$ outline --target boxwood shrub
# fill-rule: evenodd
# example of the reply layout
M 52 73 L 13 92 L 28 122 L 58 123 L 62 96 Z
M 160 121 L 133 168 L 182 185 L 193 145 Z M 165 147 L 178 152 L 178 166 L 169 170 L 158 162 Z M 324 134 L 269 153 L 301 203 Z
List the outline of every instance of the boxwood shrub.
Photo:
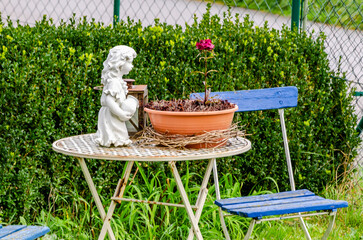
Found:
M 336 78 L 343 75 L 336 70 L 330 69 L 324 47 L 324 35 L 316 36 L 294 32 L 285 27 L 281 30 L 270 29 L 267 25 L 261 27 L 255 26 L 248 16 L 232 16 L 227 12 L 223 17 L 213 16 L 207 11 L 202 19 L 195 19 L 194 23 L 184 28 L 160 23 L 156 20 L 152 26 L 143 27 L 141 23 L 132 21 L 121 22 L 114 27 L 83 18 L 78 20 L 74 18 L 57 25 L 45 17 L 32 27 L 11 22 L 0 22 L 0 166 L 0 210 L 5 221 L 10 221 L 19 215 L 34 219 L 41 209 L 55 209 L 68 201 L 75 189 L 87 199 L 91 198 L 76 159 L 55 153 L 50 146 L 56 140 L 68 136 L 95 132 L 99 107 L 100 92 L 92 89 L 99 84 L 102 65 L 111 47 L 122 44 L 133 47 L 138 54 L 134 62 L 135 67 L 128 77 L 136 79 L 136 84 L 148 84 L 150 99 L 187 98 L 191 92 L 203 92 L 202 78 L 192 72 L 200 69 L 195 44 L 198 40 L 210 38 L 215 45 L 215 57 L 208 66 L 219 72 L 211 74 L 210 83 L 213 91 L 225 91 L 263 88 L 294 85 L 299 89 L 298 107 L 286 111 L 287 124 L 297 188 L 309 188 L 317 192 L 337 176 L 343 174 L 353 161 L 359 141 L 354 130 L 356 119 L 350 104 L 352 97 L 347 90 L 347 83 Z M 272 189 L 273 185 L 267 176 L 277 181 L 280 191 L 289 189 L 282 142 L 277 111 L 258 112 L 237 114 L 236 119 L 246 130 L 253 145 L 250 151 L 242 155 L 219 160 L 219 171 L 232 173 L 238 181 L 243 182 L 242 194 L 249 193 L 253 188 Z M 115 182 L 124 165 L 109 161 L 90 160 L 88 164 L 102 193 L 112 193 Z M 205 165 L 194 165 L 195 171 Z

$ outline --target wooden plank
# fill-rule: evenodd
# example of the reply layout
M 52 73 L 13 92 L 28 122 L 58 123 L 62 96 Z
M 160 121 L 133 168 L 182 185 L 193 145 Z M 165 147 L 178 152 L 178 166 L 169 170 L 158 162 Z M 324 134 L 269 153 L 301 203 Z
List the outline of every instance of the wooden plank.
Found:
M 25 227 L 20 230 L 13 233 L 2 238 L 0 239 L 3 240 L 11 240 L 15 239 L 22 240 L 33 240 L 42 236 L 49 232 L 51 230 L 47 227 L 43 226 L 22 226 Z
M 322 210 L 331 210 L 348 206 L 348 203 L 345 201 L 338 201 L 327 199 L 323 199 L 325 200 L 312 201 L 296 203 L 276 205 L 274 206 L 261 207 L 249 208 L 235 209 L 229 212 L 244 217 L 257 218 L 267 216 L 286 214 L 296 213 L 301 212 L 315 211 Z
M 4 237 L 10 234 L 18 231 L 27 227 L 24 225 L 8 225 L 10 226 L 6 226 L 0 229 L 0 238 L 1 240 L 3 236 Z
M 298 204 L 305 202 L 311 201 L 315 201 L 324 200 L 324 199 L 325 198 L 314 195 L 316 196 L 301 197 L 293 198 L 288 198 L 280 200 L 273 200 L 261 201 L 249 203 L 245 203 L 228 205 L 223 205 L 221 209 L 231 211 L 235 209 L 249 208 L 264 207 L 273 206 L 285 204 L 289 204 L 293 203 Z
M 227 100 L 238 105 L 238 112 L 253 111 L 262 110 L 277 109 L 293 107 L 297 107 L 298 92 L 297 88 L 293 86 L 288 87 L 268 88 L 264 89 L 244 90 L 221 92 L 212 92 L 210 96 L 216 98 Z M 204 93 L 194 93 L 190 95 L 191 100 L 192 99 L 204 98 Z
M 300 190 L 293 191 L 279 192 L 281 193 L 268 194 L 253 196 L 241 197 L 225 199 L 217 200 L 215 202 L 216 205 L 220 207 L 230 204 L 242 203 L 246 203 L 263 201 L 276 200 L 289 198 L 298 197 L 314 196 L 315 194 L 312 192 L 306 189 L 302 189 Z

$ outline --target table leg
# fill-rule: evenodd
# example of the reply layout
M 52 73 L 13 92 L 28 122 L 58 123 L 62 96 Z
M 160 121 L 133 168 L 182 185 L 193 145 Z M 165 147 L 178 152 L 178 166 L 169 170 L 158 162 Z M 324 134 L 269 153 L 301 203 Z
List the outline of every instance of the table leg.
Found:
M 189 218 L 191 222 L 194 233 L 198 240 L 203 240 L 198 224 L 198 222 L 194 214 L 192 209 L 186 192 L 179 174 L 174 161 L 170 161 L 169 164 L 171 168 L 173 175 L 177 185 L 178 191 L 179 191 L 186 210 Z
M 105 219 L 106 215 L 106 214 L 99 196 L 94 184 L 94 183 L 88 169 L 85 161 L 84 158 L 78 158 L 78 160 L 87 183 L 92 195 L 95 202 L 100 215 L 103 220 Z M 108 226 L 107 229 L 107 231 L 111 239 L 115 239 L 114 233 L 113 232 L 110 226 Z
M 124 174 L 121 180 L 120 178 L 119 181 L 115 190 L 114 197 L 117 197 L 122 198 L 131 172 L 134 161 L 129 161 L 128 163 L 127 161 L 127 166 Z M 110 222 L 117 203 L 116 200 L 112 200 L 110 205 L 101 230 L 98 240 L 103 240 L 105 237 L 107 229 L 110 228 Z M 121 203 L 118 199 L 117 202 Z
M 219 200 L 221 199 L 219 186 L 218 173 L 216 159 L 213 159 L 213 171 L 214 183 L 215 187 L 216 199 Z M 230 240 L 231 239 L 228 232 L 225 221 L 224 216 L 223 210 L 219 207 L 218 206 L 219 215 L 222 228 L 224 235 L 226 238 L 226 240 Z
M 196 203 L 197 209 L 195 213 L 196 220 L 198 224 L 203 208 L 207 195 L 208 192 L 207 185 L 209 181 L 211 174 L 211 173 L 213 166 L 213 159 L 210 159 L 208 163 L 206 171 L 202 182 L 198 196 Z M 194 236 L 193 229 L 191 228 L 189 232 L 188 240 L 192 240 Z

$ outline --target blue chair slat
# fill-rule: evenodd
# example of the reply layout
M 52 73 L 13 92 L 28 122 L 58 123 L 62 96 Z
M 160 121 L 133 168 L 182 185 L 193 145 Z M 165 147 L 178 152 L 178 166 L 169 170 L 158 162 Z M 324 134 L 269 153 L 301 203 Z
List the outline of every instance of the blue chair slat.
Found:
M 225 199 L 217 200 L 215 202 L 216 205 L 221 207 L 224 206 L 232 204 L 236 204 L 258 202 L 264 201 L 275 200 L 290 198 L 295 197 L 295 198 L 299 197 L 314 196 L 316 195 L 314 193 L 310 191 L 305 189 L 301 189 L 301 190 L 282 192 L 278 193 L 268 194 L 253 196 L 241 197 Z
M 280 200 L 270 200 L 255 202 L 247 204 L 242 204 L 228 205 L 222 206 L 222 209 L 230 213 L 245 217 L 256 218 L 261 218 L 265 216 L 280 215 L 285 214 L 289 214 L 302 212 L 326 210 L 333 210 L 338 208 L 347 207 L 348 203 L 345 201 L 339 201 L 327 199 L 317 196 L 311 196 L 307 197 L 296 197 Z
M 0 240 L 11 240 L 15 239 L 20 240 L 33 240 L 42 236 L 49 232 L 50 230 L 48 227 L 44 226 L 34 226 L 14 225 L 9 225 L 11 226 L 7 226 L 0 229 Z
M 311 201 L 303 202 L 293 202 L 289 204 L 282 204 L 264 207 L 248 208 L 237 209 L 230 211 L 230 213 L 245 217 L 256 218 L 261 218 L 265 216 L 288 214 L 303 212 L 334 210 L 335 209 L 348 206 L 348 203 L 344 201 L 337 201 L 323 198 L 322 200 Z
M 338 201 L 327 199 L 317 196 L 309 190 L 304 189 L 302 190 L 292 191 L 270 194 L 255 196 L 241 197 L 228 199 L 216 200 L 215 204 L 227 212 L 245 217 L 258 218 L 265 216 L 296 213 L 301 212 L 323 210 L 331 210 L 348 206 L 347 201 Z
M 317 196 L 313 195 L 315 196 L 302 197 L 294 198 L 288 198 L 277 200 L 265 200 L 252 202 L 244 203 L 246 202 L 232 204 L 226 205 L 222 205 L 221 207 L 226 210 L 231 211 L 235 209 L 250 208 L 262 207 L 278 205 L 285 204 L 289 204 L 293 202 L 295 202 L 298 204 L 305 201 L 312 201 L 323 200 L 324 198 Z
M 224 92 L 212 92 L 210 96 L 221 99 L 227 100 L 238 105 L 238 112 L 252 111 L 265 110 L 286 108 L 291 107 L 297 107 L 298 92 L 297 88 L 293 86 L 288 87 L 283 87 L 262 89 L 252 90 L 244 90 Z M 196 99 L 204 97 L 204 93 L 194 93 L 190 95 L 190 99 Z
M 0 228 L 0 239 L 1 239 L 6 236 L 13 233 L 25 228 L 27 227 L 24 225 L 11 225 L 9 226 L 5 226 L 7 227 Z

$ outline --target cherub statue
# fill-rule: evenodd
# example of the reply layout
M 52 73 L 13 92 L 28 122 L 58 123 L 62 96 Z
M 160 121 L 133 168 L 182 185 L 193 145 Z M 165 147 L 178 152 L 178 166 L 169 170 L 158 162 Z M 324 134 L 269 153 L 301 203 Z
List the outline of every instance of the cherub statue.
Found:
M 111 49 L 105 62 L 103 63 L 104 69 L 102 70 L 101 81 L 103 85 L 103 90 L 101 98 L 101 108 L 98 117 L 98 129 L 96 133 L 95 141 L 98 145 L 106 147 L 115 146 L 126 146 L 132 143 L 129 137 L 125 121 L 129 121 L 135 113 L 138 107 L 138 100 L 132 96 L 127 96 L 128 91 L 126 82 L 122 78 L 123 75 L 127 75 L 133 68 L 132 61 L 136 56 L 136 52 L 131 47 L 120 45 Z

